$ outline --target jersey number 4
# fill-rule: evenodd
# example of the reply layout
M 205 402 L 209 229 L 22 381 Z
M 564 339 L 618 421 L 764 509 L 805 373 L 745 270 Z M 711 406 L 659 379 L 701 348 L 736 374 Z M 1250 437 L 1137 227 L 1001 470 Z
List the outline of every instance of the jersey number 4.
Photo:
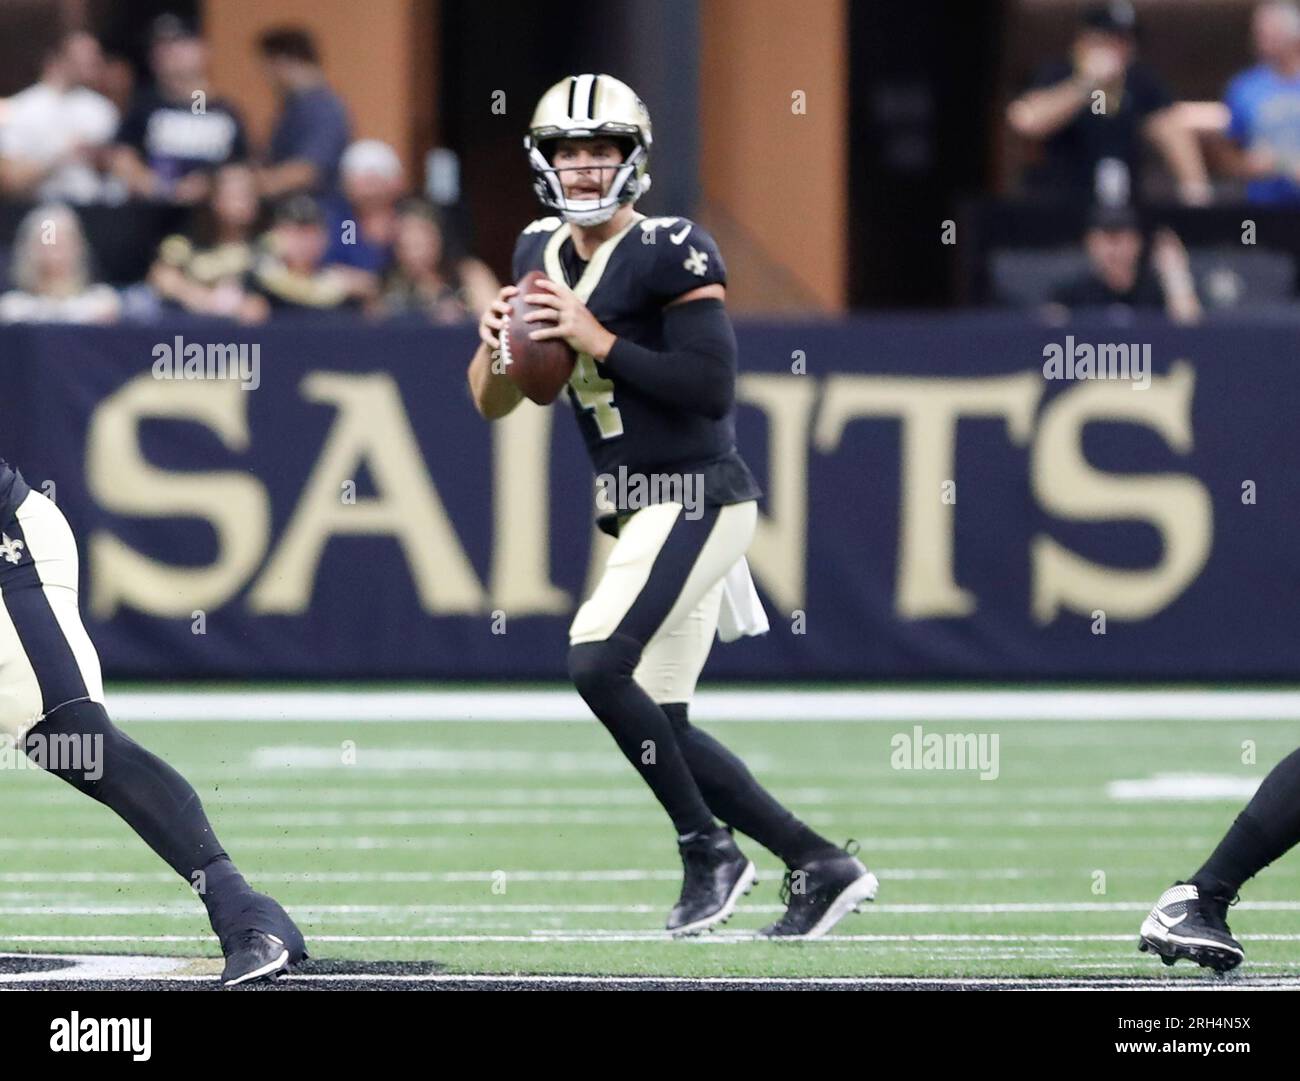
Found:
M 594 358 L 587 353 L 579 353 L 569 382 L 581 407 L 592 412 L 602 439 L 610 439 L 623 434 L 623 425 L 619 409 L 614 404 L 614 383 L 600 376 L 596 368 Z

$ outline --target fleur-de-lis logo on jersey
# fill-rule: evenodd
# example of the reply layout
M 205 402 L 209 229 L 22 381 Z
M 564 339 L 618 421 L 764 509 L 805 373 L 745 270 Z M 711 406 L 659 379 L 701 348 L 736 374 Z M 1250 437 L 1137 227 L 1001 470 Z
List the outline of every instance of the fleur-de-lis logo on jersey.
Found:
M 688 257 L 684 260 L 683 267 L 698 276 L 702 276 L 706 273 L 709 256 L 708 252 L 701 252 L 690 245 Z
M 21 553 L 26 546 L 21 539 L 12 539 L 6 534 L 0 533 L 0 556 L 12 564 L 17 564 L 21 558 Z

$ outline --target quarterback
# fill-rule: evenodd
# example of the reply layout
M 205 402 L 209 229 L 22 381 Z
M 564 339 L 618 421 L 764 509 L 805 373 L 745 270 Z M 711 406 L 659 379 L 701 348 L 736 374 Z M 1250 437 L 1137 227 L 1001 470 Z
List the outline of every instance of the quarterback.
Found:
M 525 227 L 512 258 L 515 282 L 534 269 L 546 273 L 528 300 L 532 340 L 563 339 L 578 356 L 566 393 L 598 476 L 641 479 L 633 490 L 659 492 L 658 500 L 627 500 L 624 484 L 598 501 L 599 526 L 617 538 L 597 587 L 576 614 L 570 629 L 569 674 L 580 694 L 657 797 L 675 827 L 684 870 L 683 889 L 666 925 L 675 934 L 699 933 L 728 919 L 755 881 L 755 868 L 733 839 L 732 827 L 775 853 L 787 866 L 787 911 L 763 933 L 774 937 L 817 938 L 877 891 L 877 880 L 853 854 L 813 832 L 758 784 L 742 760 L 688 720 L 688 708 L 716 632 L 730 638 L 767 629 L 744 558 L 756 528 L 759 488 L 735 446 L 734 405 L 737 345 L 725 307 L 726 272 L 720 253 L 705 229 L 685 218 L 645 218 L 633 206 L 651 184 L 646 168 L 652 137 L 649 113 L 630 87 L 607 75 L 582 74 L 564 79 L 542 95 L 524 142 L 537 196 L 549 214 Z M 481 319 L 479 346 L 467 372 L 476 409 L 490 421 L 504 416 L 517 406 L 522 394 L 494 361 L 517 288 L 507 285 Z M 655 483 L 664 478 L 698 478 L 699 507 L 673 498 L 688 486 Z
M 29 487 L 18 472 L 0 458 L 0 740 L 20 746 L 35 763 L 116 812 L 170 866 L 199 892 L 226 959 L 221 981 L 228 987 L 278 975 L 306 956 L 303 937 L 278 902 L 251 889 L 214 835 L 195 790 L 177 771 L 114 727 L 106 712 L 98 656 L 81 622 L 78 606 L 78 554 L 70 526 L 52 501 Z

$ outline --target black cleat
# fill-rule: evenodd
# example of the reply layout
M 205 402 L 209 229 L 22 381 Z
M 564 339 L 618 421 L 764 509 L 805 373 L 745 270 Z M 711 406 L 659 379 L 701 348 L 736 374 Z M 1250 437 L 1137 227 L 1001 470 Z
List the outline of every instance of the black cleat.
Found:
M 681 894 L 667 921 L 667 930 L 676 935 L 697 934 L 726 921 L 734 912 L 740 897 L 750 891 L 756 880 L 755 866 L 740 850 L 728 829 L 718 826 L 713 830 L 699 832 L 678 843 L 684 866 L 684 879 Z
M 272 979 L 289 971 L 291 967 L 307 958 L 305 943 L 299 930 L 278 902 L 265 895 L 253 892 L 238 918 L 237 929 L 221 939 L 226 962 L 221 978 L 222 985 L 228 988 L 255 981 Z
M 1231 970 L 1244 961 L 1244 949 L 1232 936 L 1226 921 L 1227 908 L 1236 900 L 1224 897 L 1201 896 L 1198 887 L 1191 883 L 1177 883 L 1163 893 L 1141 925 L 1138 950 L 1157 953 L 1166 965 L 1173 965 L 1178 959 L 1185 958 L 1219 972 Z
M 782 918 L 760 931 L 763 936 L 785 939 L 813 939 L 825 935 L 845 916 L 863 902 L 875 900 L 879 880 L 855 857 L 856 843 L 851 841 L 847 849 L 834 856 L 809 862 L 805 867 L 787 871 L 781 893 L 782 901 L 788 905 Z

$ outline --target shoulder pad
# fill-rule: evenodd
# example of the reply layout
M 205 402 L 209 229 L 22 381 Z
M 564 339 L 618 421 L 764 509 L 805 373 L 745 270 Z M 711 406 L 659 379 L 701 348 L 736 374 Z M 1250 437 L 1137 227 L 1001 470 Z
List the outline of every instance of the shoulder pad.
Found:
M 727 283 L 726 269 L 714 239 L 702 226 L 685 217 L 646 218 L 640 224 L 642 245 L 650 251 L 647 273 L 650 292 L 665 300 L 671 300 L 704 285 Z
M 657 230 L 663 229 L 668 231 L 670 239 L 675 243 L 679 244 L 694 226 L 689 219 L 678 217 L 651 217 L 645 219 L 638 224 L 644 234 L 653 234 Z
M 553 232 L 562 224 L 562 220 L 557 216 L 548 216 L 533 221 L 523 229 L 522 234 L 526 235 L 543 232 Z

